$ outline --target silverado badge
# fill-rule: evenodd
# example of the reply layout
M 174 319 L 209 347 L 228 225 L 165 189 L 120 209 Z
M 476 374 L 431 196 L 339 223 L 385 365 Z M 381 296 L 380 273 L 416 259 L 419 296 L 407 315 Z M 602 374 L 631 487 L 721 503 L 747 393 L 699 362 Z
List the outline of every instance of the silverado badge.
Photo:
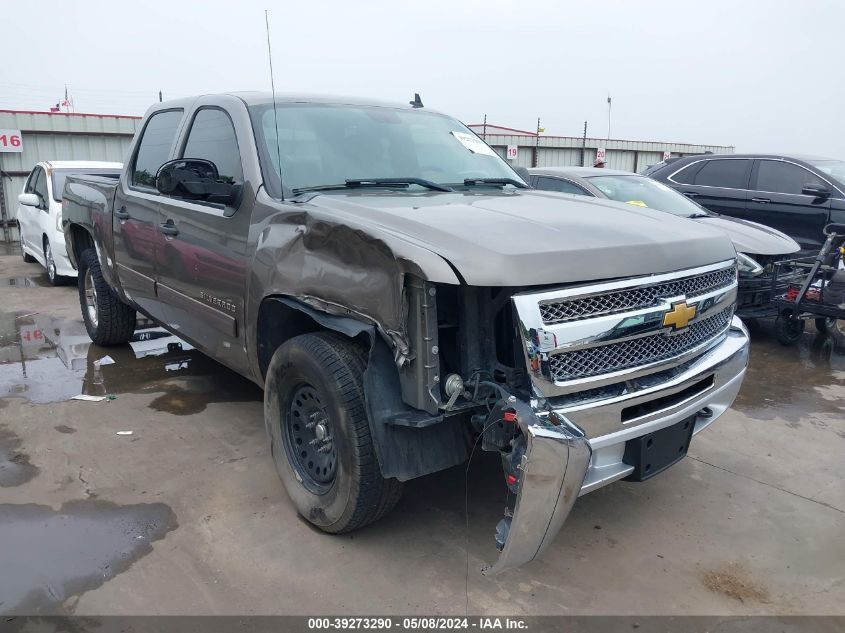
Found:
M 694 305 L 687 305 L 686 301 L 683 301 L 673 304 L 672 309 L 663 316 L 663 327 L 672 327 L 673 331 L 677 331 L 683 329 L 695 318 L 698 308 Z

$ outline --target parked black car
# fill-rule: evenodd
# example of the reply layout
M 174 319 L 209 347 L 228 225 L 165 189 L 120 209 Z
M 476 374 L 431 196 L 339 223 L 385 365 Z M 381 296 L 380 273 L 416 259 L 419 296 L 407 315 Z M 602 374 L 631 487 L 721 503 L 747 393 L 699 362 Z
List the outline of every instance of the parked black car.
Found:
M 649 168 L 647 175 L 670 186 L 714 212 L 754 221 L 780 230 L 798 241 L 804 254 L 817 253 L 825 240 L 823 228 L 830 222 L 845 223 L 845 161 L 819 157 L 788 155 L 739 154 L 717 155 L 710 154 L 672 159 Z
M 772 292 L 773 263 L 788 259 L 799 250 L 799 244 L 780 231 L 754 222 L 722 216 L 709 211 L 665 185 L 650 178 L 629 172 L 602 168 L 576 167 L 531 168 L 524 177 L 537 189 L 609 199 L 666 212 L 724 231 L 731 239 L 738 254 L 739 282 L 737 313 L 741 318 L 756 318 L 774 316 L 778 313 L 772 299 L 774 294 L 786 292 L 788 285 L 801 280 L 800 270 L 780 270 L 780 285 Z

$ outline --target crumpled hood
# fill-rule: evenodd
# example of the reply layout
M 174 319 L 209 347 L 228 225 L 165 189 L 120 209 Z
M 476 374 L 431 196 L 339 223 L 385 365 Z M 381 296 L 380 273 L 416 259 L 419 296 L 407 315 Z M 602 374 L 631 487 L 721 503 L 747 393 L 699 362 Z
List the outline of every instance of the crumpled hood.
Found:
M 777 230 L 755 222 L 724 216 L 714 215 L 706 217 L 694 218 L 695 222 L 722 230 L 729 236 L 734 244 L 736 251 L 753 255 L 777 255 L 794 253 L 800 249 L 800 245 L 794 240 L 785 234 Z
M 723 261 L 735 257 L 734 247 L 722 231 L 661 212 L 606 200 L 591 199 L 533 190 L 500 191 L 479 190 L 450 193 L 387 193 L 360 191 L 320 194 L 301 206 L 328 212 L 342 222 L 345 214 L 357 223 L 373 224 L 374 228 L 426 248 L 449 261 L 470 286 L 520 286 L 579 282 L 668 272 Z

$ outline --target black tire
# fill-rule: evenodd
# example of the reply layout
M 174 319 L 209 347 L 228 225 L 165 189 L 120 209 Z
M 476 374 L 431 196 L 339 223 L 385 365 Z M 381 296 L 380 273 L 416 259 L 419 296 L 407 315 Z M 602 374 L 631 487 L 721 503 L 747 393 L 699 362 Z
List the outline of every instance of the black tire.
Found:
M 80 304 L 86 329 L 92 341 L 101 346 L 119 345 L 128 342 L 134 332 L 136 323 L 136 311 L 122 302 L 103 278 L 98 258 L 95 250 L 92 248 L 84 250 L 79 259 L 79 280 L 78 284 Z
M 804 320 L 796 318 L 786 311 L 778 315 L 775 322 L 775 335 L 777 340 L 783 345 L 794 345 L 800 338 L 804 331 L 806 325 Z
M 344 533 L 360 528 L 379 519 L 395 506 L 401 496 L 402 482 L 382 477 L 370 429 L 364 401 L 363 375 L 366 365 L 366 352 L 360 345 L 336 333 L 321 332 L 294 337 L 279 347 L 270 361 L 265 387 L 264 418 L 276 470 L 298 512 L 311 523 L 328 533 Z M 308 419 L 314 427 L 315 417 L 324 428 L 320 434 L 297 422 Z M 312 455 L 316 459 L 328 460 L 325 468 L 309 468 Z M 330 440 L 314 449 L 308 437 L 321 438 Z M 334 459 L 314 453 L 326 447 Z M 307 406 L 311 407 L 312 413 L 307 415 Z
M 819 317 L 814 320 L 815 326 L 818 332 L 827 333 L 833 333 L 836 329 L 836 325 L 837 319 L 832 317 Z
M 25 263 L 35 263 L 37 260 L 32 256 L 26 253 L 24 249 L 23 237 L 21 236 L 20 242 L 20 246 L 21 254 L 22 258 Z

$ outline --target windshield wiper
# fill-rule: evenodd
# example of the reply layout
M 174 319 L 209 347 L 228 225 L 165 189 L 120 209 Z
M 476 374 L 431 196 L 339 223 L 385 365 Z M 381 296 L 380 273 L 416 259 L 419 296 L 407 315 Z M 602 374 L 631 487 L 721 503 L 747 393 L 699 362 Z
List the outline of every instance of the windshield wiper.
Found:
M 406 188 L 412 185 L 418 185 L 431 190 L 446 192 L 454 191 L 450 187 L 425 179 L 413 177 L 397 177 L 390 178 L 347 179 L 343 184 L 318 185 L 307 187 L 296 188 L 292 190 L 295 195 L 308 192 L 315 192 L 367 187 L 391 187 Z
M 715 217 L 715 214 L 701 212 L 697 212 L 690 215 L 686 217 L 689 219 L 695 219 L 700 218 Z
M 465 186 L 472 186 L 480 184 L 487 185 L 500 185 L 502 186 L 510 184 L 518 188 L 527 188 L 527 185 L 520 181 L 510 178 L 468 178 L 463 181 Z
M 451 188 L 426 179 L 413 177 L 394 177 L 391 178 L 353 179 L 347 179 L 345 182 L 347 187 L 353 188 L 358 187 L 400 186 L 418 185 L 431 190 L 446 192 L 454 191 Z

